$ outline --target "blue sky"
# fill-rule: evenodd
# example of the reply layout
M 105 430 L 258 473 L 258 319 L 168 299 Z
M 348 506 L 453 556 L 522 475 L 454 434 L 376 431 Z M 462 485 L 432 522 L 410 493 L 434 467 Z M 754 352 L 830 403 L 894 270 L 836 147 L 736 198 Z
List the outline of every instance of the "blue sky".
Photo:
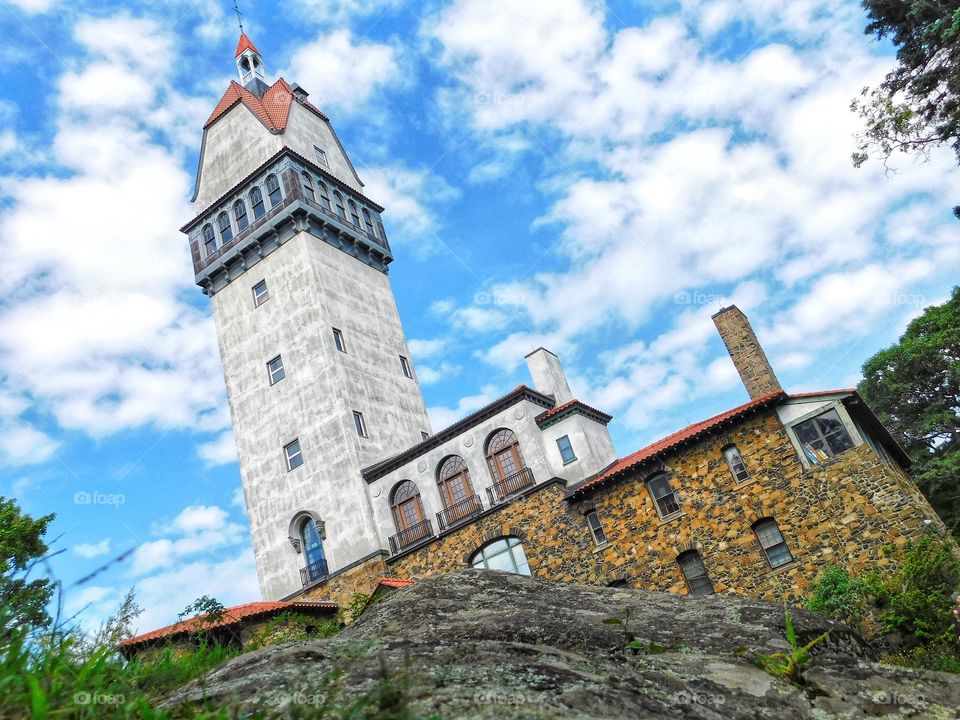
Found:
M 385 0 L 293 1 L 281 5 L 242 3 L 248 32 L 263 54 L 269 74 L 300 83 L 332 119 L 372 198 L 381 203 L 396 256 L 390 275 L 436 430 L 528 379 L 522 357 L 541 344 L 560 354 L 578 397 L 615 415 L 611 428 L 621 456 L 685 424 L 744 401 L 745 394 L 708 318 L 720 305 L 735 301 L 749 314 L 785 387 L 796 391 L 851 386 L 865 357 L 889 343 L 925 305 L 945 299 L 960 267 L 956 221 L 950 217 L 958 173 L 946 149 L 922 163 L 894 157 L 892 175 L 876 161 L 857 171 L 850 162 L 857 122 L 848 104 L 864 85 L 876 85 L 892 65 L 891 49 L 862 35 L 865 20 L 856 2 L 740 0 L 637 2 L 450 0 L 413 4 Z M 191 218 L 190 195 L 203 123 L 234 74 L 232 58 L 238 32 L 227 2 L 105 3 L 19 0 L 0 2 L 2 80 L 0 102 L 0 494 L 17 497 L 33 515 L 56 511 L 54 574 L 66 585 L 66 608 L 96 622 L 135 584 L 146 628 L 168 622 L 197 595 L 213 594 L 229 605 L 258 598 L 214 331 L 207 301 L 194 285 L 181 225 Z M 130 548 L 133 554 L 81 585 L 75 582 Z

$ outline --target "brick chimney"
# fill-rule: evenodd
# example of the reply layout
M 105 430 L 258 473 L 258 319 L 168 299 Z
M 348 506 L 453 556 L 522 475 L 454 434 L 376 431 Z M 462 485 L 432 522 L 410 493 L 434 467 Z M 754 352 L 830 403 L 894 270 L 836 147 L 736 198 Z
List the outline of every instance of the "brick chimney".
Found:
M 712 318 L 740 376 L 751 398 L 755 399 L 782 389 L 770 364 L 746 316 L 736 306 L 732 305 L 717 312 Z

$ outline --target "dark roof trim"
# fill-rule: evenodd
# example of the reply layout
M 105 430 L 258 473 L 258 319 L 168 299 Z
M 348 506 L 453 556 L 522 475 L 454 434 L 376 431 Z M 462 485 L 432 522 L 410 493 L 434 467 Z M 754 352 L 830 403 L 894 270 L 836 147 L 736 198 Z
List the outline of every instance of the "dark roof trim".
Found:
M 536 421 L 540 428 L 544 429 L 558 422 L 571 415 L 578 414 L 606 426 L 612 420 L 612 416 L 585 404 L 577 400 L 572 400 L 537 416 Z
M 512 391 L 448 427 L 436 433 L 420 443 L 411 447 L 388 459 L 363 469 L 361 473 L 368 483 L 375 481 L 423 454 L 439 446 L 470 428 L 492 417 L 504 409 L 524 400 L 528 400 L 547 409 L 552 408 L 555 404 L 552 398 L 542 394 L 522 384 Z
M 897 440 L 887 429 L 859 394 L 852 390 L 850 395 L 842 400 L 843 404 L 848 408 L 855 417 L 866 425 L 866 429 L 874 435 L 894 457 L 904 469 L 907 469 L 914 463 Z

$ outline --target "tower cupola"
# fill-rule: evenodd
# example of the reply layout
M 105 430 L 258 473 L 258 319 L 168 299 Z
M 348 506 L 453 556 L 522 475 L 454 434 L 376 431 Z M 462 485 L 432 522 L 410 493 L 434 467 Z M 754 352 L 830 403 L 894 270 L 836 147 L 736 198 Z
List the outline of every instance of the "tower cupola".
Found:
M 235 55 L 236 63 L 241 83 L 245 88 L 259 97 L 263 96 L 268 87 L 265 82 L 265 77 L 262 59 L 259 51 L 245 33 L 241 33 Z

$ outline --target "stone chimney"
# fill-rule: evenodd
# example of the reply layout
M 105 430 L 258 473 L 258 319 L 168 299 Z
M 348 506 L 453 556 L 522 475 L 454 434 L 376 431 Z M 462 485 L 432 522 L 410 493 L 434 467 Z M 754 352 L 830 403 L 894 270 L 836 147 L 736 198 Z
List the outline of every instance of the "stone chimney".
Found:
M 553 353 L 541 347 L 529 354 L 525 358 L 536 390 L 543 394 L 553 396 L 557 406 L 573 399 L 572 394 L 558 357 Z
M 751 399 L 755 399 L 777 391 L 782 391 L 780 384 L 746 316 L 734 304 L 711 316 Z

